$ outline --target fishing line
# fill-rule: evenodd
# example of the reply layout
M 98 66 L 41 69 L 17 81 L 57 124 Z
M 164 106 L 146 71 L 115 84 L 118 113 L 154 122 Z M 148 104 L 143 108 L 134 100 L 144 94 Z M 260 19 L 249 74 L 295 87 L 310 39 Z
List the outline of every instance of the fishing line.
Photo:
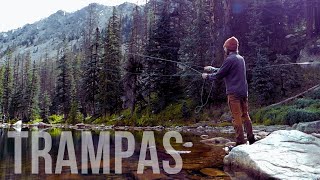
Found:
M 150 56 L 146 55 L 139 54 L 133 53 L 127 53 L 129 54 L 138 56 L 152 59 L 163 61 L 174 63 L 176 63 L 186 67 L 195 72 L 199 74 L 201 74 L 203 73 L 190 66 L 185 63 L 177 61 L 166 59 L 155 57 Z M 151 60 L 145 59 L 146 60 L 150 61 Z

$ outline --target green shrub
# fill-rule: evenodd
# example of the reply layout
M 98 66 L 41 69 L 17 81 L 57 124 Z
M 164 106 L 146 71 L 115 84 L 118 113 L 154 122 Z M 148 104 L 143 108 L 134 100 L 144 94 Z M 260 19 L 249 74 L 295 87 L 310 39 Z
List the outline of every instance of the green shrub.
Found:
M 138 119 L 137 120 L 136 125 L 139 126 L 152 126 L 156 125 L 156 124 L 153 118 L 152 118 L 147 115 L 142 115 L 142 117 Z
M 264 120 L 263 124 L 266 126 L 275 125 L 275 124 L 271 119 L 267 119 L 265 120 Z
M 313 92 L 310 96 L 312 99 L 320 99 L 320 88 L 319 88 Z
M 302 109 L 308 107 L 309 107 L 316 104 L 320 104 L 320 101 L 318 100 L 312 99 L 308 99 L 302 98 L 297 100 L 296 100 L 294 104 L 297 109 Z
M 52 115 L 48 117 L 49 124 L 50 123 L 52 124 L 63 123 L 63 116 L 61 115 Z
M 285 117 L 287 124 L 292 125 L 296 123 L 302 122 L 306 122 L 315 121 L 320 119 L 320 110 L 318 109 L 291 109 L 287 114 Z
M 263 108 L 251 114 L 252 120 L 254 123 L 268 125 L 277 125 L 286 124 L 285 117 L 286 117 L 289 110 L 293 108 L 292 106 L 280 106 L 276 107 L 268 108 Z
M 28 124 L 33 124 L 38 123 L 44 121 L 42 119 L 38 118 L 34 120 L 29 122 Z

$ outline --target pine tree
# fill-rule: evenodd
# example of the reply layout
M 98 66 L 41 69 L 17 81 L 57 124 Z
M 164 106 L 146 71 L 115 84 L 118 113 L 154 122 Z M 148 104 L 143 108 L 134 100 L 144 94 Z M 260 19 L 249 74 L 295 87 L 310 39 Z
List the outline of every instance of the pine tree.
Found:
M 30 120 L 32 101 L 33 96 L 32 95 L 32 69 L 30 68 L 31 64 L 31 59 L 30 52 L 27 52 L 24 59 L 22 79 L 21 85 L 22 93 L 22 98 L 23 96 L 22 103 L 22 120 L 24 121 L 28 121 Z
M 274 0 L 270 1 L 266 1 L 265 3 L 262 2 L 260 6 L 262 9 L 260 20 L 261 24 L 263 27 L 263 38 L 266 39 L 266 44 L 269 50 L 269 54 L 268 55 L 271 61 L 273 61 L 277 59 L 276 54 L 281 54 L 285 49 L 286 51 L 286 46 L 283 45 L 287 42 L 285 42 L 286 30 L 286 24 L 285 11 L 282 0 Z
M 9 51 L 7 55 L 7 57 L 5 63 L 5 69 L 3 77 L 3 89 L 2 104 L 3 102 L 2 109 L 3 115 L 5 115 L 8 119 L 9 117 L 9 109 L 11 96 L 12 82 L 11 65 L 10 66 L 11 56 L 11 52 Z
M 121 71 L 120 67 L 121 59 L 121 47 L 120 26 L 120 22 L 115 8 L 114 7 L 112 17 L 110 17 L 106 36 L 106 42 L 104 51 L 104 55 L 102 60 L 100 78 L 100 86 L 99 88 L 100 92 L 99 96 L 101 115 L 105 115 L 108 113 L 112 114 L 117 112 L 121 107 L 121 102 L 122 90 L 120 81 L 121 79 Z
M 70 109 L 71 103 L 71 73 L 70 75 L 71 69 L 70 70 L 69 60 L 65 53 L 59 60 L 57 70 L 58 68 L 59 73 L 57 78 L 56 97 L 54 100 L 58 105 L 58 110 L 59 110 L 63 113 L 65 121 L 66 120 L 67 120 Z
M 263 35 L 264 33 L 263 28 L 264 28 L 261 22 L 261 17 L 262 13 L 260 9 L 262 5 L 255 0 L 250 9 L 249 18 L 249 29 L 252 29 L 247 35 L 248 40 L 248 44 L 251 49 L 250 53 L 248 58 L 250 62 L 255 62 L 255 67 L 253 70 L 252 75 L 253 77 L 251 85 L 253 88 L 255 95 L 259 98 L 259 102 L 263 105 L 265 105 L 271 96 L 274 90 L 274 86 L 270 77 L 271 72 L 269 68 L 264 68 L 270 65 L 269 60 L 269 51 L 266 40 Z
M 95 4 L 90 4 L 87 12 L 84 30 L 83 29 L 84 35 L 82 47 L 83 50 L 81 68 L 82 72 L 81 82 L 81 86 L 79 94 L 79 99 L 81 107 L 81 110 L 85 117 L 89 114 L 90 115 L 94 115 L 96 110 L 96 89 L 98 89 L 96 85 L 98 81 L 98 66 L 96 60 L 94 56 L 94 51 L 96 46 L 97 35 L 99 39 L 100 36 L 97 31 L 99 31 L 98 26 L 98 17 Z
M 84 83 L 85 101 L 87 105 L 87 109 L 88 109 L 91 115 L 96 115 L 97 111 L 97 102 L 99 86 L 99 72 L 100 50 L 101 46 L 100 41 L 100 32 L 98 28 L 96 30 L 96 37 L 95 42 L 90 48 L 90 56 L 89 56 L 85 65 L 84 78 Z
M 261 105 L 265 105 L 269 102 L 271 97 L 274 90 L 274 86 L 272 82 L 270 69 L 266 67 L 269 66 L 268 57 L 258 52 L 257 57 L 256 65 L 254 69 L 253 70 L 253 76 L 252 85 L 255 92 L 255 94 L 258 98 Z
M 129 107 L 131 110 L 131 115 L 133 115 L 137 101 L 144 100 L 140 91 L 141 87 L 141 83 L 140 80 L 143 66 L 142 63 L 142 57 L 138 55 L 145 53 L 144 52 L 145 44 L 144 46 L 145 38 L 144 40 L 143 18 L 139 10 L 137 5 L 133 13 L 133 24 L 130 37 L 129 47 L 128 49 L 129 53 L 125 63 L 125 74 L 123 79 L 124 85 L 124 96 L 125 94 L 124 105 L 125 107 Z
M 2 102 L 4 86 L 3 85 L 3 80 L 5 68 L 5 65 L 2 65 L 0 68 L 0 112 L 2 113 L 1 109 L 2 111 L 3 109 L 3 102 Z
M 222 37 L 214 37 L 214 30 L 216 29 L 214 19 L 215 16 L 212 14 L 215 13 L 214 8 L 211 1 L 197 0 L 189 3 L 188 2 L 189 6 L 184 7 L 185 9 L 181 13 L 186 18 L 182 20 L 183 29 L 186 31 L 181 43 L 181 48 L 179 53 L 181 61 L 196 69 L 202 70 L 202 67 L 209 65 L 218 65 L 219 61 L 218 54 L 219 51 L 215 52 L 214 43 L 220 44 L 217 40 Z M 201 100 L 201 91 L 198 87 L 202 87 L 204 82 L 200 76 L 195 72 L 188 68 L 184 68 L 184 78 L 185 94 L 187 98 L 191 98 L 196 104 L 199 104 Z M 203 94 L 203 95 L 207 96 L 210 90 L 209 88 L 205 88 Z M 204 87 L 211 87 L 211 82 L 206 81 Z M 222 32 L 218 32 L 219 36 L 221 36 Z M 217 2 L 216 6 L 222 2 Z M 215 98 L 217 95 L 215 92 Z M 219 48 L 221 49 L 221 45 Z
M 20 119 L 22 114 L 23 108 L 23 91 L 22 86 L 20 82 L 19 71 L 19 67 L 20 69 L 19 63 L 21 56 L 17 56 L 14 61 L 13 72 L 12 92 L 12 97 L 10 103 L 9 112 L 11 120 L 12 119 L 16 118 Z
M 31 98 L 30 104 L 28 110 L 28 120 L 34 120 L 40 118 L 40 113 L 39 100 L 40 86 L 38 72 L 38 67 L 37 67 L 35 62 L 33 62 L 33 66 L 32 70 L 31 81 L 28 88 L 30 89 L 30 100 Z
M 145 60 L 146 67 L 144 73 L 144 81 L 145 86 L 144 87 L 145 93 L 149 96 L 152 108 L 155 113 L 156 113 L 163 109 L 168 104 L 177 100 L 181 94 L 180 78 L 176 76 L 178 71 L 178 64 L 170 62 L 158 60 L 153 58 L 158 58 L 176 61 L 178 62 L 178 53 L 180 46 L 179 42 L 177 40 L 174 36 L 174 32 L 171 26 L 171 17 L 167 9 L 164 7 L 159 20 L 155 29 L 150 36 L 149 43 L 146 50 L 148 56 Z
M 50 108 L 51 104 L 50 95 L 46 92 L 45 91 L 41 97 L 43 98 L 41 98 L 42 100 L 40 104 L 40 113 L 41 117 L 43 120 L 43 122 L 48 123 L 48 118 L 50 114 Z

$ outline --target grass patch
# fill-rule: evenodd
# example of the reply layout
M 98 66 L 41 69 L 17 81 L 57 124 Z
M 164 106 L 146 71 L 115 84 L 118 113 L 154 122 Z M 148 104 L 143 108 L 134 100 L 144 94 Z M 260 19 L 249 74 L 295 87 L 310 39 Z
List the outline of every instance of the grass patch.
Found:
M 48 120 L 50 124 L 55 124 L 64 123 L 63 118 L 63 116 L 61 115 L 52 115 L 48 117 Z

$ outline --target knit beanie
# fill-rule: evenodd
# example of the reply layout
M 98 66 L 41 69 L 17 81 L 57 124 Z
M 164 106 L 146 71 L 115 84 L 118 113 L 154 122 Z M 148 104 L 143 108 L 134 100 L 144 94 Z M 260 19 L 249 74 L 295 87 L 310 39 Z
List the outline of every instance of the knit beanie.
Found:
M 238 51 L 239 43 L 238 39 L 233 36 L 233 37 L 230 38 L 226 40 L 223 46 L 224 47 L 228 50 L 231 51 Z

